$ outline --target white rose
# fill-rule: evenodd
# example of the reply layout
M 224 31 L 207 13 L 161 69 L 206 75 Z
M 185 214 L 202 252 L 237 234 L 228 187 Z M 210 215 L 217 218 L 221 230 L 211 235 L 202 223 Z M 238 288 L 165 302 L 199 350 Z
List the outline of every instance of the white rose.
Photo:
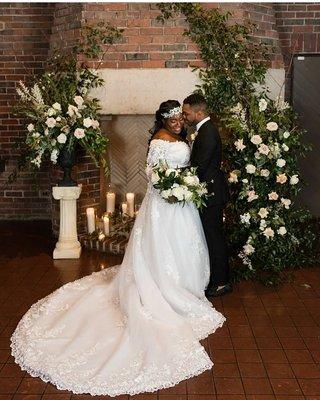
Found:
M 27 129 L 30 133 L 31 132 L 34 130 L 34 125 L 30 123 L 29 125 L 28 123 Z
M 268 177 L 270 174 L 269 170 L 267 169 L 262 169 L 260 173 L 260 175 L 264 177 Z
M 255 249 L 251 244 L 247 244 L 243 246 L 244 252 L 247 256 L 248 255 L 252 254 L 255 250 Z
M 158 174 L 158 173 L 153 171 L 151 175 L 151 182 L 154 184 L 158 183 L 160 179 L 159 175 Z
M 263 231 L 263 233 L 267 238 L 271 238 L 274 237 L 274 232 L 272 228 L 268 227 Z
M 283 159 L 278 159 L 276 163 L 277 166 L 281 168 L 285 166 L 286 165 L 286 161 Z
M 241 223 L 246 223 L 246 224 L 250 223 L 251 215 L 248 213 L 244 213 L 246 214 L 240 215 L 240 219 Z
M 99 128 L 99 121 L 95 120 L 92 120 L 92 127 L 95 129 Z
M 287 152 L 288 150 L 289 152 L 289 148 L 286 144 L 282 144 L 282 146 L 283 150 Z
M 73 115 L 80 116 L 80 114 L 78 110 L 78 108 L 73 105 L 70 105 L 69 103 L 68 108 L 67 114 L 71 117 L 75 116 Z
M 230 183 L 234 183 L 238 182 L 238 177 L 236 173 L 232 171 L 232 173 L 231 171 L 228 179 L 228 180 Z
M 293 185 L 297 184 L 299 181 L 298 175 L 293 175 L 290 179 L 290 184 Z
M 65 134 L 61 133 L 57 138 L 57 141 L 62 144 L 65 143 L 66 143 L 67 138 Z
M 172 194 L 172 190 L 170 189 L 166 190 L 165 190 L 161 192 L 161 196 L 165 199 L 168 199 Z
M 256 145 L 258 145 L 262 143 L 262 139 L 260 135 L 253 135 L 251 138 L 251 142 Z
M 249 182 L 248 179 L 244 178 L 246 179 L 242 179 L 242 181 L 245 185 L 246 184 Z
M 48 136 L 49 134 L 49 130 L 47 129 L 46 128 L 44 132 L 45 136 Z
M 258 151 L 254 153 L 255 160 L 256 159 L 258 160 L 261 159 L 261 156 L 259 152 Z
M 278 128 L 278 124 L 275 122 L 268 122 L 266 126 L 266 129 L 270 131 L 276 131 Z
M 268 145 L 262 143 L 259 147 L 258 150 L 261 154 L 268 155 L 270 151 L 269 147 L 268 146 Z
M 286 234 L 287 232 L 286 228 L 283 226 L 282 226 L 278 229 L 277 233 L 282 236 Z
M 262 219 L 267 217 L 269 213 L 267 209 L 265 208 L 260 208 L 259 212 L 258 213 L 258 214 Z
M 240 151 L 245 150 L 243 149 L 247 147 L 243 144 L 243 139 L 238 139 L 235 143 L 234 141 L 235 148 L 236 146 L 237 151 Z
M 56 121 L 60 122 L 61 121 L 61 117 L 59 115 L 56 119 Z
M 57 102 L 53 104 L 52 107 L 53 109 L 57 111 L 61 111 L 61 105 Z
M 32 137 L 37 138 L 41 137 L 40 136 L 40 133 L 36 132 L 35 131 L 32 135 Z
M 247 197 L 247 202 L 251 202 L 257 199 L 258 199 L 259 196 L 256 194 L 254 190 L 252 190 L 250 191 L 247 192 L 248 199 Z
M 282 184 L 286 183 L 287 179 L 287 178 L 286 174 L 282 173 L 284 174 L 278 174 L 276 180 L 276 182 Z
M 290 135 L 291 134 L 287 131 L 286 130 L 283 134 L 283 136 L 286 140 Z
M 49 108 L 46 114 L 49 116 L 52 116 L 56 114 L 56 110 L 52 108 Z
M 281 198 L 281 203 L 286 207 L 284 208 L 289 209 L 289 207 L 291 204 L 291 200 L 289 199 Z
M 51 118 L 47 118 L 46 123 L 46 125 L 50 128 L 51 128 L 55 127 L 56 123 L 56 120 L 54 118 L 50 117 Z
M 165 174 L 168 178 L 170 174 L 173 173 L 174 173 L 174 176 L 178 175 L 177 174 L 175 169 L 169 168 L 168 168 L 165 173 Z
M 79 139 L 83 138 L 85 135 L 85 133 L 84 129 L 78 128 L 74 131 L 74 136 Z
M 75 96 L 74 99 L 75 105 L 76 103 L 78 107 L 81 107 L 82 106 L 84 101 L 82 97 L 80 96 Z
M 199 178 L 196 176 L 186 176 L 185 178 L 184 176 L 184 180 L 183 178 L 185 184 L 191 186 L 195 186 L 199 184 Z
M 184 198 L 184 188 L 180 187 L 175 187 L 172 191 L 172 195 L 176 197 L 179 200 L 177 201 L 182 201 Z
M 57 163 L 58 155 L 58 151 L 59 150 L 56 149 L 52 150 L 50 158 L 51 158 L 51 161 L 55 164 Z
M 269 200 L 273 200 L 274 201 L 278 200 L 278 196 L 279 197 L 277 193 L 276 192 L 272 192 L 268 194 L 268 196 Z
M 267 107 L 268 104 L 266 100 L 262 98 L 261 100 L 260 98 L 259 105 L 259 111 L 262 112 L 260 111 L 265 111 Z
M 250 164 L 249 163 L 246 167 L 246 169 L 247 173 L 252 174 L 254 174 L 256 170 L 256 167 L 254 165 Z
M 91 127 L 93 122 L 93 121 L 92 119 L 88 117 L 89 118 L 85 118 L 83 121 L 83 125 L 87 128 Z

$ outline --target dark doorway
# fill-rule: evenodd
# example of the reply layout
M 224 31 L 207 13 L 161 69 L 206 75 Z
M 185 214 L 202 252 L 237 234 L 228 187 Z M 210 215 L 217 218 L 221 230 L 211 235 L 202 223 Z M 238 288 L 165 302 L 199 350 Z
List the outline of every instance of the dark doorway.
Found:
M 299 197 L 300 204 L 308 207 L 314 216 L 320 217 L 320 55 L 299 55 L 294 58 L 293 67 L 293 79 L 292 92 L 293 108 L 299 115 L 301 126 L 306 129 L 308 133 L 303 141 L 310 143 L 314 146 L 312 151 L 307 154 L 307 157 L 299 161 L 302 175 L 307 184 Z

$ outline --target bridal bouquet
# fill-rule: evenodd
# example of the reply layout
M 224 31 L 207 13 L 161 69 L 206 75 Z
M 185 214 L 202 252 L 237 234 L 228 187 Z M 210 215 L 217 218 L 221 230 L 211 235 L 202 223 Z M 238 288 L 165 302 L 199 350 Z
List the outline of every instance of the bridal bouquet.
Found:
M 206 183 L 200 183 L 199 179 L 196 174 L 196 168 L 191 167 L 183 168 L 169 168 L 166 162 L 160 162 L 152 168 L 151 175 L 151 181 L 155 189 L 157 189 L 162 198 L 171 203 L 181 203 L 183 204 L 193 202 L 196 206 L 196 207 L 201 209 L 205 204 L 206 200 L 209 196 L 206 186 Z

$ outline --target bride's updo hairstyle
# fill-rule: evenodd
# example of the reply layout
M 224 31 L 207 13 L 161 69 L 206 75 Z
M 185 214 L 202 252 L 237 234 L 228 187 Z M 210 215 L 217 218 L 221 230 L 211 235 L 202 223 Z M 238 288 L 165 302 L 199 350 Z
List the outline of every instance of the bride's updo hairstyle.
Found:
M 166 118 L 163 116 L 171 113 L 169 112 L 176 108 L 180 108 L 181 104 L 176 100 L 168 100 L 166 101 L 161 103 L 158 110 L 156 111 L 154 125 L 149 131 L 151 135 L 149 142 L 149 145 L 154 136 L 160 129 L 164 128 L 165 120 Z M 182 139 L 185 139 L 187 135 L 187 131 L 184 127 L 183 129 L 179 135 Z

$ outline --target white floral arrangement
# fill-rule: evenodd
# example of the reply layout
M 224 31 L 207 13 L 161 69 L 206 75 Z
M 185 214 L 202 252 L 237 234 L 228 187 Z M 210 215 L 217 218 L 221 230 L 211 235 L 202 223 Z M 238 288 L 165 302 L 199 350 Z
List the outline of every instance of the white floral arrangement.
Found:
M 293 112 L 290 106 L 279 98 L 273 101 L 262 93 L 260 97 L 254 95 L 252 103 L 248 106 L 239 103 L 231 109 L 230 116 L 226 118 L 227 124 L 236 134 L 228 157 L 233 160 L 233 166 L 237 167 L 230 172 L 228 180 L 237 195 L 235 204 L 231 206 L 239 213 L 240 235 L 248 237 L 238 255 L 244 264 L 251 270 L 255 269 L 252 259 L 256 252 L 260 252 L 259 258 L 269 247 L 269 252 L 276 254 L 275 249 L 283 240 L 297 244 L 298 240 L 295 235 L 290 229 L 290 217 L 289 210 L 293 203 L 293 198 L 298 192 L 300 179 L 296 163 L 296 151 L 300 144 L 301 131 L 292 123 L 293 117 Z
M 58 97 L 64 100 L 63 102 L 55 101 L 50 101 L 47 94 L 52 92 L 52 88 L 55 83 L 55 78 L 54 74 L 48 73 L 43 74 L 39 81 L 29 88 L 20 80 L 17 90 L 20 100 L 17 107 L 17 111 L 28 118 L 29 122 L 26 128 L 26 144 L 28 148 L 28 159 L 32 166 L 39 168 L 45 158 L 49 158 L 53 164 L 57 163 L 60 151 L 63 147 L 72 150 L 77 145 L 84 147 L 97 165 L 98 165 L 106 148 L 107 140 L 101 133 L 97 112 L 99 108 L 98 101 L 89 97 L 88 94 L 89 89 L 98 78 L 92 71 L 85 80 L 79 75 L 74 83 L 74 94 L 70 97 L 70 90 L 66 87 L 66 95 L 60 92 Z
M 196 173 L 196 168 L 192 167 L 180 168 L 169 168 L 166 162 L 160 161 L 157 165 L 153 166 L 151 171 L 150 178 L 153 185 L 163 199 L 170 203 L 180 203 L 183 205 L 186 203 L 194 203 L 199 210 L 206 205 L 206 201 L 209 196 L 207 188 L 205 183 L 201 183 Z

